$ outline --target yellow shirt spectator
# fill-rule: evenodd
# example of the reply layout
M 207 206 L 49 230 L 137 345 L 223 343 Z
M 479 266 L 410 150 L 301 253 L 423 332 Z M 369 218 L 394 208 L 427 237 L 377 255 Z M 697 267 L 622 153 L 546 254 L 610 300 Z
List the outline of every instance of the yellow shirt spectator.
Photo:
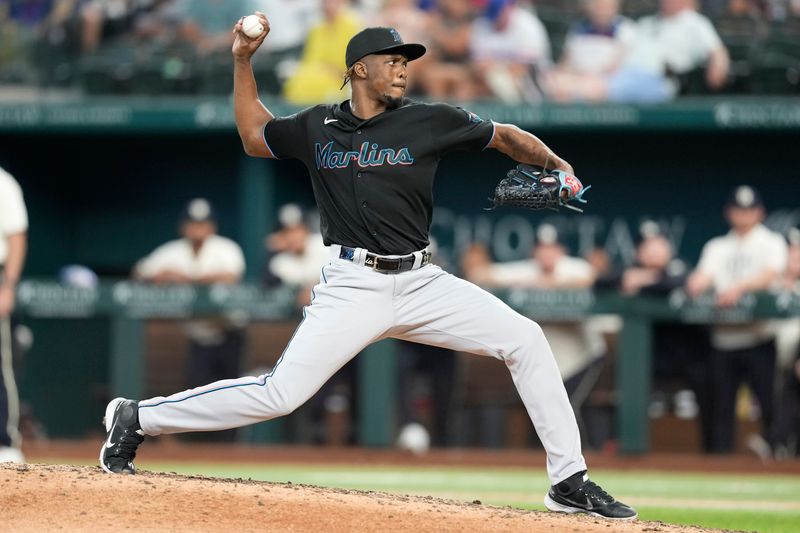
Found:
M 347 43 L 363 26 L 357 15 L 347 10 L 341 9 L 332 20 L 326 19 L 311 30 L 298 68 L 284 86 L 284 96 L 289 102 L 300 105 L 308 105 L 323 102 L 337 102 L 349 98 L 349 85 L 340 90 L 346 68 L 344 60 Z

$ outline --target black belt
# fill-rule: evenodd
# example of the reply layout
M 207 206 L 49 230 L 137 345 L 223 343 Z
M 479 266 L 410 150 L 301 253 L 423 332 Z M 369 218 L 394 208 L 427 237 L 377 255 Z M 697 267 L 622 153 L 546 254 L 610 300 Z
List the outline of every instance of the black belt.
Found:
M 411 254 L 399 257 L 387 257 L 367 252 L 365 257 L 364 266 L 376 271 L 383 273 L 389 273 L 394 274 L 409 271 L 413 269 L 416 258 L 415 254 Z M 353 261 L 355 257 L 356 248 L 341 246 L 339 257 L 346 260 Z M 420 253 L 422 257 L 418 269 L 430 263 L 432 253 L 425 250 Z

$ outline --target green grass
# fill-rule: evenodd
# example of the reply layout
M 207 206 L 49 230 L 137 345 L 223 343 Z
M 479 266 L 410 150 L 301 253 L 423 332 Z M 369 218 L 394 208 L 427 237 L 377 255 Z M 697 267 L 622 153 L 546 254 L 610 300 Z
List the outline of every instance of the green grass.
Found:
M 592 470 L 593 479 L 621 500 L 636 506 L 642 519 L 733 530 L 757 531 L 767 533 L 795 533 L 800 531 L 800 476 L 677 473 L 673 472 L 621 472 Z M 141 463 L 140 468 L 148 470 L 281 482 L 286 482 L 406 494 L 428 495 L 465 501 L 480 500 L 485 504 L 543 510 L 542 498 L 549 484 L 543 469 L 456 468 L 343 465 L 254 465 L 195 463 Z
M 682 509 L 649 507 L 643 507 L 638 510 L 649 520 L 659 520 L 666 523 L 698 525 L 723 529 L 740 531 L 754 531 L 776 533 L 794 533 L 800 530 L 800 512 L 789 514 L 776 513 L 761 511 L 737 510 L 718 510 Z

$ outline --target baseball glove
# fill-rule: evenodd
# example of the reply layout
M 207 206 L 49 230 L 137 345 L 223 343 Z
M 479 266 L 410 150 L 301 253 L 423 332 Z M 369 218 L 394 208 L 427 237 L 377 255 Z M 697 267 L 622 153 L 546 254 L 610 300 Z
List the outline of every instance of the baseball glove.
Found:
M 499 182 L 495 189 L 492 200 L 492 208 L 503 206 L 521 207 L 534 210 L 547 209 L 558 210 L 562 206 L 582 213 L 582 209 L 571 204 L 572 201 L 587 203 L 581 196 L 592 186 L 584 187 L 578 178 L 561 170 L 548 170 L 526 164 L 518 164 L 516 168 L 509 171 L 506 178 Z

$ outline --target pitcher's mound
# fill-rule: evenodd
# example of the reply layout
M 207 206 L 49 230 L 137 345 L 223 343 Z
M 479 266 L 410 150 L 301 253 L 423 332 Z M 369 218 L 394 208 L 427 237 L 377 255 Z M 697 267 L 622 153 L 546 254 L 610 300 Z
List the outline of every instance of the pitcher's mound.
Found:
M 443 500 L 430 497 L 402 496 L 392 494 L 240 480 L 206 478 L 142 472 L 134 476 L 108 475 L 97 467 L 0 464 L 0 522 L 3 530 L 20 532 L 65 531 L 212 531 L 216 532 L 279 531 L 324 533 L 405 531 L 410 532 L 565 532 L 698 532 L 710 530 L 651 522 L 614 523 L 591 517 L 562 515 Z

